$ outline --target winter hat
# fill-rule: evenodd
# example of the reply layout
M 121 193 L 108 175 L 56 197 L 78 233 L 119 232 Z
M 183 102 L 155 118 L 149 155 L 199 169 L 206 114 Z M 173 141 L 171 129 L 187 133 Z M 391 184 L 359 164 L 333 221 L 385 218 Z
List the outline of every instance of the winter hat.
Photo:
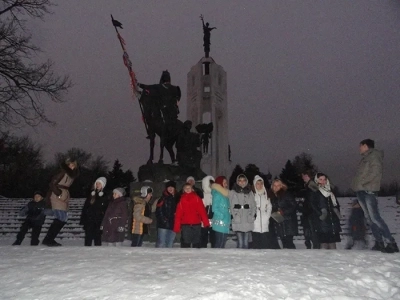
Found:
M 33 195 L 35 196 L 36 195 L 41 195 L 39 196 L 44 197 L 42 192 L 40 191 L 35 191 Z
M 165 183 L 165 187 L 167 190 L 168 187 L 172 187 L 176 189 L 176 182 L 172 181 L 169 181 Z
M 187 176 L 186 182 L 189 182 L 191 180 L 195 181 L 195 178 L 193 176 L 189 176 L 188 178 Z
M 215 183 L 216 183 L 222 186 L 223 185 L 223 181 L 228 179 L 224 176 L 219 176 L 215 179 Z
M 113 193 L 115 193 L 119 195 L 119 197 L 123 197 L 125 194 L 125 189 L 123 188 L 117 188 L 113 190 Z
M 144 198 L 148 195 L 148 194 L 153 192 L 153 189 L 149 186 L 143 186 L 141 189 L 141 197 Z
M 100 193 L 99 191 L 99 195 L 100 197 L 104 195 L 103 191 L 101 191 L 105 188 L 107 181 L 108 180 L 104 177 L 100 177 L 95 181 L 94 185 L 94 189 L 96 189 L 96 183 L 98 182 L 100 183 L 102 187 Z M 91 195 L 93 196 L 95 195 L 95 191 L 96 190 L 92 191 Z

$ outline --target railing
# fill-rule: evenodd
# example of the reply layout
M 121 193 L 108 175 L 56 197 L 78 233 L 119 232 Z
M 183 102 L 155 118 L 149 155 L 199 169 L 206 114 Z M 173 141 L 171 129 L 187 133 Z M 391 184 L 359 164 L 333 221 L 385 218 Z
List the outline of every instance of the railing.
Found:
M 32 199 L 16 199 L 0 198 L 0 236 L 16 236 L 24 218 L 18 217 L 19 210 Z M 70 199 L 69 220 L 62 230 L 58 237 L 61 238 L 76 239 L 80 239 L 84 238 L 84 233 L 83 228 L 79 224 L 81 212 L 85 199 Z M 381 214 L 388 225 L 391 232 L 395 235 L 400 233 L 400 206 L 396 204 L 395 197 L 379 197 L 379 207 Z M 341 215 L 342 237 L 348 235 L 349 231 L 347 222 L 351 209 L 351 204 L 354 198 L 337 198 L 341 206 Z M 52 217 L 47 217 L 44 225 L 42 229 L 42 237 L 46 233 L 52 221 Z M 300 223 L 300 214 L 298 214 L 299 228 L 299 235 L 294 238 L 300 240 L 304 239 L 302 227 Z M 157 222 L 153 222 L 152 227 L 155 228 Z M 29 232 L 25 238 L 30 238 L 30 234 Z M 152 230 L 153 234 L 156 230 Z

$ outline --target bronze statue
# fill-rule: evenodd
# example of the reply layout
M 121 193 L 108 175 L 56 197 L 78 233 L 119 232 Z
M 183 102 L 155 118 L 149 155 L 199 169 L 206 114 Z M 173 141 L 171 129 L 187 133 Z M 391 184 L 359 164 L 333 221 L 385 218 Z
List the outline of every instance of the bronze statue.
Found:
M 204 23 L 204 20 L 203 15 L 200 15 L 200 19 L 202 20 L 203 28 L 203 34 L 204 32 L 203 41 L 205 43 L 203 43 L 205 55 L 205 57 L 209 57 L 210 48 L 211 42 L 210 44 L 211 31 L 214 29 L 218 29 L 215 27 L 209 27 L 209 23 Z
M 181 92 L 179 86 L 175 86 L 171 85 L 171 78 L 168 71 L 163 71 L 159 84 L 150 85 L 138 84 L 142 91 L 139 101 L 143 109 L 143 117 L 146 124 L 147 133 L 150 140 L 150 155 L 148 163 L 152 164 L 154 157 L 155 138 L 157 134 L 160 138 L 160 152 L 159 163 L 163 163 L 163 152 L 165 147 L 170 155 L 172 163 L 176 163 L 175 154 L 173 150 L 173 147 L 177 140 L 179 134 L 183 128 L 183 124 L 178 118 L 179 110 L 178 106 L 181 96 Z

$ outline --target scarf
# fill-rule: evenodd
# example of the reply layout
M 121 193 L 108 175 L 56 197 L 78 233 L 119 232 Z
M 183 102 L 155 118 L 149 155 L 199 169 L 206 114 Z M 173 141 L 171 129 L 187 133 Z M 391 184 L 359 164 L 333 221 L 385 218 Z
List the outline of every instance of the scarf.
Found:
M 330 197 L 333 203 L 333 206 L 336 207 L 338 206 L 336 198 L 331 190 L 331 186 L 330 185 L 329 179 L 327 179 L 327 182 L 325 186 L 322 186 L 318 185 L 318 179 L 316 176 L 314 181 L 317 183 L 320 192 L 325 196 L 323 197 Z

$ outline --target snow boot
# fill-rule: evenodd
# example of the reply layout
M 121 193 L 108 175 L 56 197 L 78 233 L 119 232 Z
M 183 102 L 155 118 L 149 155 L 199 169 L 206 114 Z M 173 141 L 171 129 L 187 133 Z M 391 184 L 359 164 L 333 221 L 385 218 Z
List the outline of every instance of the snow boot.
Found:
M 385 247 L 384 242 L 380 242 L 376 241 L 374 246 L 371 249 L 371 250 L 376 251 L 380 251 L 385 252 L 381 250 L 385 250 Z
M 388 253 L 392 253 L 399 252 L 399 249 L 396 243 L 394 242 L 392 243 L 388 243 L 385 248 L 385 252 Z
M 43 245 L 52 246 L 61 246 L 61 244 L 56 242 L 55 240 L 54 240 L 66 223 L 67 222 L 63 222 L 55 218 L 49 229 L 46 236 L 43 240 L 42 243 Z

